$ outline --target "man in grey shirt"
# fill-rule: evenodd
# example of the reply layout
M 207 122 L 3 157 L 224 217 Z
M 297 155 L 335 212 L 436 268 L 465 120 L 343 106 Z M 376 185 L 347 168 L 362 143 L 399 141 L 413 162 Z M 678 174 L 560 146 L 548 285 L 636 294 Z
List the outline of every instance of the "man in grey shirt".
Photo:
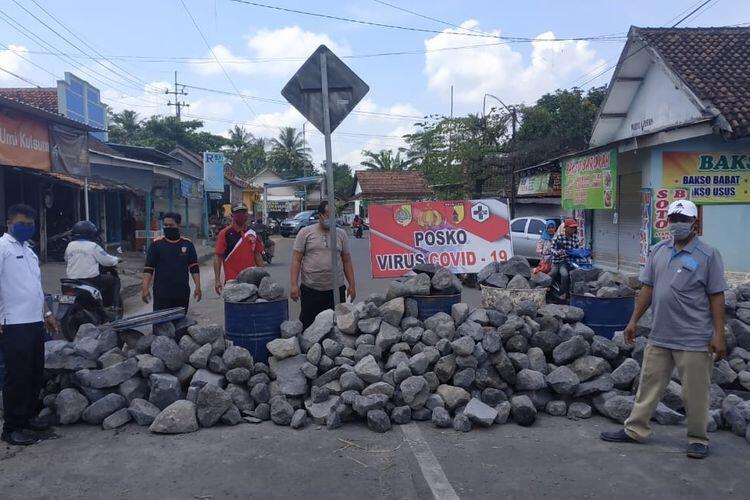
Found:
M 330 235 L 331 227 L 335 227 L 336 247 L 341 259 L 337 267 L 338 283 L 344 283 L 344 275 L 348 283 L 347 294 L 353 303 L 356 296 L 354 274 L 347 233 L 342 229 L 336 227 L 329 217 L 328 201 L 322 201 L 318 209 L 319 222 L 303 228 L 297 234 L 293 247 L 290 283 L 290 297 L 295 301 L 301 299 L 301 307 L 300 320 L 305 328 L 311 325 L 318 313 L 334 307 L 333 272 L 331 268 L 331 254 L 328 241 Z M 341 285 L 338 291 L 340 303 L 345 301 L 344 294 L 345 287 Z M 301 275 L 301 285 L 298 283 Z
M 673 369 L 677 366 L 682 386 L 682 396 L 687 414 L 688 458 L 703 458 L 708 455 L 709 391 L 713 362 L 721 359 L 726 353 L 724 292 L 727 288 L 721 254 L 697 236 L 697 206 L 688 200 L 677 200 L 668 207 L 668 221 L 672 239 L 663 241 L 653 247 L 640 277 L 643 286 L 631 319 L 624 332 L 625 342 L 634 343 L 637 322 L 648 308 L 652 307 L 653 319 L 652 328 L 644 354 L 639 385 L 633 409 L 622 430 L 602 433 L 601 439 L 616 442 L 644 442 L 650 434 L 650 419 L 670 380 Z

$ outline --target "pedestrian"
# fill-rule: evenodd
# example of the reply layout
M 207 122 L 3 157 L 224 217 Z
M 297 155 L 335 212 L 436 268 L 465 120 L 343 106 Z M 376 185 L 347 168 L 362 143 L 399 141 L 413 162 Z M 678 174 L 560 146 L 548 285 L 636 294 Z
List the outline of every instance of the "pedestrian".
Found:
M 228 280 L 234 280 L 241 271 L 249 267 L 264 267 L 262 254 L 264 249 L 263 244 L 254 231 L 248 227 L 248 209 L 244 203 L 237 203 L 232 206 L 232 223 L 220 231 L 216 239 L 214 260 L 213 265 L 215 281 L 215 290 L 217 294 L 221 294 L 223 283 Z M 224 281 L 221 277 L 223 267 Z
M 540 256 L 540 261 L 535 271 L 536 272 L 550 272 L 552 259 L 553 249 L 552 245 L 557 227 L 557 223 L 553 220 L 545 220 L 545 229 L 541 234 L 536 249 L 537 254 Z
M 39 438 L 35 432 L 49 429 L 49 424 L 38 418 L 41 405 L 39 398 L 43 385 L 44 363 L 44 328 L 54 335 L 59 331 L 57 322 L 47 309 L 42 288 L 39 262 L 29 243 L 35 232 L 35 210 L 27 205 L 20 204 L 11 206 L 8 210 L 7 232 L 0 238 L 0 347 L 5 361 L 6 375 L 3 391 L 4 422 L 2 440 L 13 445 L 29 445 L 38 442 Z
M 682 387 L 682 397 L 686 411 L 688 444 L 687 457 L 704 459 L 708 454 L 709 391 L 713 364 L 726 354 L 724 291 L 728 288 L 724 275 L 724 269 L 721 254 L 697 236 L 698 210 L 693 201 L 677 200 L 668 206 L 668 224 L 672 238 L 661 242 L 653 247 L 640 277 L 643 286 L 639 294 L 635 310 L 624 332 L 625 342 L 634 343 L 637 323 L 648 308 L 652 308 L 653 318 L 648 343 L 645 349 L 638 388 L 633 408 L 622 430 L 602 433 L 601 438 L 606 441 L 619 442 L 645 442 L 651 432 L 650 420 L 670 381 L 673 369 L 677 367 Z
M 551 255 L 552 267 L 549 274 L 553 281 L 559 278 L 560 288 L 560 300 L 566 300 L 569 289 L 569 275 L 570 271 L 568 250 L 572 250 L 580 247 L 580 242 L 577 234 L 578 226 L 575 219 L 570 218 L 564 220 L 563 227 L 563 232 L 555 235 L 552 240 L 552 251 Z
M 156 238 L 148 248 L 143 276 L 141 297 L 144 303 L 149 303 L 151 298 L 150 290 L 153 277 L 153 284 L 154 300 L 153 307 L 154 311 L 176 307 L 183 307 L 187 311 L 190 298 L 190 288 L 188 275 L 192 276 L 194 283 L 194 297 L 197 303 L 201 300 L 202 296 L 198 259 L 196 250 L 192 241 L 180 235 L 181 214 L 169 212 L 162 216 L 163 237 Z
M 317 210 L 319 222 L 305 227 L 298 232 L 293 245 L 290 285 L 290 296 L 294 301 L 301 300 L 300 320 L 305 328 L 311 325 L 318 313 L 334 307 L 332 262 L 329 241 L 331 227 L 334 227 L 337 240 L 336 247 L 339 255 L 337 269 L 339 288 L 339 302 L 345 302 L 345 291 L 352 303 L 356 296 L 356 288 L 348 237 L 344 230 L 336 227 L 330 219 L 327 201 L 322 201 Z M 344 276 L 348 284 L 348 289 L 344 284 Z

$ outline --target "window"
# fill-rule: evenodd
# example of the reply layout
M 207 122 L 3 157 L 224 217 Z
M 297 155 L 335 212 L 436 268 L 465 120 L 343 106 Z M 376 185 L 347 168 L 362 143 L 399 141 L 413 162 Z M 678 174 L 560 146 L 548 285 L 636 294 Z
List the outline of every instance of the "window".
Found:
M 536 219 L 531 219 L 529 223 L 528 234 L 541 235 L 545 228 L 545 224 L 543 221 Z
M 523 233 L 525 230 L 526 224 L 528 219 L 524 218 L 520 219 L 518 219 L 511 223 L 511 231 L 514 232 Z

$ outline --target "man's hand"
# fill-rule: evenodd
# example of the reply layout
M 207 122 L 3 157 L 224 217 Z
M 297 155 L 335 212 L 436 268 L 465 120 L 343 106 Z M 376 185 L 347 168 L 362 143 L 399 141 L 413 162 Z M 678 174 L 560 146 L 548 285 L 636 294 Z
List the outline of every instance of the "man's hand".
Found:
M 223 286 L 220 279 L 216 278 L 218 279 L 215 279 L 215 284 L 214 288 L 216 293 L 219 295 L 221 295 L 222 294 Z
M 299 300 L 300 296 L 300 290 L 299 286 L 293 285 L 290 289 L 290 298 L 295 302 Z
M 726 339 L 723 333 L 719 335 L 714 334 L 711 341 L 709 345 L 709 351 L 713 356 L 713 361 L 715 362 L 719 361 L 725 357 L 726 353 Z
M 349 286 L 346 293 L 349 298 L 350 302 L 352 302 L 353 303 L 356 297 L 356 290 L 354 286 Z
M 49 333 L 53 336 L 57 335 L 60 330 L 59 324 L 54 316 L 51 315 L 46 317 L 44 321 L 47 329 Z
M 202 298 L 202 292 L 200 288 L 196 287 L 193 295 L 196 302 L 200 302 Z
M 633 344 L 635 341 L 637 325 L 633 322 L 629 322 L 624 331 L 624 339 L 626 344 Z
M 143 288 L 145 289 L 142 289 L 141 297 L 143 302 L 147 304 L 150 302 L 151 298 L 150 290 L 147 288 Z

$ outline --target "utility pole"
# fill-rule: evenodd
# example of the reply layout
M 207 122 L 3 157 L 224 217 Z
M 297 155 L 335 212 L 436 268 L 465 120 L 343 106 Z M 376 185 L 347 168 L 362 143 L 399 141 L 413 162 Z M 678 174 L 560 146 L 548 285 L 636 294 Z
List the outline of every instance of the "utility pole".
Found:
M 179 101 L 178 96 L 185 96 L 189 95 L 185 92 L 185 88 L 183 85 L 180 90 L 178 87 L 177 74 L 177 71 L 174 72 L 174 91 L 165 90 L 165 94 L 175 96 L 175 102 L 168 101 L 168 106 L 176 106 L 176 116 L 178 123 L 181 119 L 181 107 L 189 107 L 190 105 L 184 101 Z

